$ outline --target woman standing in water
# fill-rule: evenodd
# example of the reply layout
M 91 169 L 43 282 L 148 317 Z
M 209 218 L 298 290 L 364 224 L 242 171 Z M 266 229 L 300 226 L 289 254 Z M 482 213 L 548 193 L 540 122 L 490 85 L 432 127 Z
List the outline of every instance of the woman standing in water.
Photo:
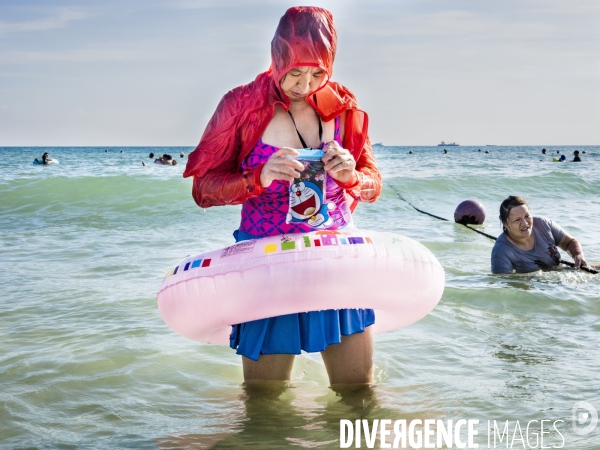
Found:
M 330 80 L 336 48 L 336 33 L 331 12 L 318 7 L 295 7 L 289 9 L 281 19 L 271 44 L 271 67 L 249 84 L 233 89 L 224 96 L 206 128 L 197 148 L 190 154 L 184 176 L 193 176 L 193 197 L 200 208 L 242 203 L 241 223 L 234 233 L 237 241 L 274 235 L 314 231 L 308 224 L 300 222 L 286 223 L 290 183 L 299 176 L 304 167 L 296 158 L 299 148 L 322 149 L 325 153 L 322 159 L 327 174 L 326 197 L 336 205 L 329 213 L 333 221 L 329 229 L 353 227 L 352 212 L 359 201 L 374 202 L 381 193 L 381 177 L 376 165 L 367 133 L 368 117 L 359 107 L 354 96 L 347 88 Z M 370 326 L 375 320 L 373 309 L 344 309 L 291 314 L 234 325 L 229 344 L 242 356 L 244 380 L 289 380 L 295 355 L 302 351 L 321 352 L 331 384 L 361 384 L 373 382 L 373 346 Z

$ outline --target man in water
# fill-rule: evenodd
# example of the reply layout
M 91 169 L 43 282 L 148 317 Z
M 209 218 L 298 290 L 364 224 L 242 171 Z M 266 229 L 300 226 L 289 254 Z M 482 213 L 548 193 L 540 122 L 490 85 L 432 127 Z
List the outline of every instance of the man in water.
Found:
M 579 156 L 579 151 L 577 150 L 575 150 L 573 154 L 574 154 L 574 158 L 572 162 L 581 162 L 581 160 Z

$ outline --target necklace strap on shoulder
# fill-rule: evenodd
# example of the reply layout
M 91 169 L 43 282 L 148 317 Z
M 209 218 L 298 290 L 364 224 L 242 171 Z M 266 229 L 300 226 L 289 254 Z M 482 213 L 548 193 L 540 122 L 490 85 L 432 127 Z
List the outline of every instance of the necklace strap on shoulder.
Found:
M 304 148 L 309 148 L 303 138 L 298 129 L 293 116 L 292 112 L 288 109 L 288 113 L 296 130 L 298 136 L 300 140 L 300 141 Z M 315 113 L 317 116 L 318 121 L 319 125 L 319 141 L 322 142 L 322 134 L 323 132 L 321 119 L 317 112 L 315 110 Z

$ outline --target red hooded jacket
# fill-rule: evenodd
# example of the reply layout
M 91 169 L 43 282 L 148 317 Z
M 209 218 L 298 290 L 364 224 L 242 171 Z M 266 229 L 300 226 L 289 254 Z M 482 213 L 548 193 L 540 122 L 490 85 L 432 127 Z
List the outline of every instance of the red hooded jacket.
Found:
M 336 34 L 331 13 L 321 8 L 313 7 L 295 7 L 289 9 L 281 19 L 271 45 L 272 63 L 268 71 L 258 75 L 253 82 L 233 89 L 223 97 L 205 130 L 198 146 L 190 154 L 183 177 L 194 176 L 192 195 L 197 204 L 204 208 L 212 206 L 242 203 L 249 198 L 261 194 L 260 175 L 263 165 L 242 172 L 240 166 L 261 137 L 274 115 L 276 104 L 288 111 L 290 100 L 279 88 L 281 78 L 292 68 L 300 66 L 316 66 L 325 71 L 325 83 L 306 99 L 325 123 L 345 113 L 343 147 L 350 151 L 356 161 L 356 180 L 349 184 L 338 183 L 354 201 L 350 202 L 353 210 L 359 200 L 373 202 L 379 197 L 381 190 L 381 176 L 376 166 L 367 132 L 368 128 L 368 115 L 360 109 L 354 96 L 346 87 L 330 81 L 336 46 Z

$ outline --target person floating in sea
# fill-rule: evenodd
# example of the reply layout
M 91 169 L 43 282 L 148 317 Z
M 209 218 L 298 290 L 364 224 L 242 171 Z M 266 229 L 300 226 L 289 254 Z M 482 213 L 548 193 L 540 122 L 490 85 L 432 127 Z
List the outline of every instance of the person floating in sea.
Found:
M 177 165 L 177 160 L 173 159 L 171 155 L 167 154 L 163 154 L 163 156 L 156 159 L 155 159 L 154 163 L 158 164 L 167 165 L 173 165 L 171 166 Z
M 442 150 L 444 151 L 444 154 L 447 154 L 447 149 Z
M 355 97 L 346 87 L 330 80 L 336 48 L 337 36 L 331 12 L 318 7 L 292 7 L 281 18 L 271 45 L 271 67 L 250 83 L 231 90 L 221 100 L 197 147 L 189 156 L 184 177 L 193 176 L 192 194 L 197 204 L 204 208 L 221 205 L 242 204 L 240 226 L 233 234 L 238 241 L 282 234 L 315 231 L 307 222 L 287 222 L 290 183 L 299 178 L 305 166 L 293 157 L 300 155 L 295 149 L 310 148 L 323 150 L 326 197 L 334 206 L 329 212 L 331 230 L 353 227 L 352 211 L 360 201 L 374 202 L 381 194 L 382 182 L 369 141 L 367 114 L 359 108 Z M 372 383 L 373 379 L 373 345 L 371 327 L 375 320 L 374 311 L 369 309 L 341 309 L 290 314 L 233 325 L 229 344 L 241 356 L 245 382 L 269 380 L 285 381 L 290 379 L 294 356 L 304 350 L 308 352 L 321 352 L 331 385 Z
M 542 150 L 542 154 L 545 155 L 547 154 L 546 150 L 544 147 Z
M 51 159 L 47 151 L 42 156 L 40 161 L 37 157 L 34 162 L 38 163 L 39 164 L 48 165 L 53 163 L 54 161 L 55 160 Z
M 543 217 L 532 217 L 529 206 L 523 197 L 510 196 L 502 202 L 500 209 L 500 218 L 503 229 L 493 248 L 491 256 L 491 269 L 493 273 L 503 274 L 516 273 L 527 273 L 559 266 L 561 258 L 558 248 L 567 252 L 573 259 L 575 268 L 588 267 L 580 243 L 562 228 L 551 220 Z
M 581 158 L 579 156 L 579 151 L 577 150 L 575 150 L 573 154 L 574 156 L 574 158 L 572 162 L 581 162 Z

